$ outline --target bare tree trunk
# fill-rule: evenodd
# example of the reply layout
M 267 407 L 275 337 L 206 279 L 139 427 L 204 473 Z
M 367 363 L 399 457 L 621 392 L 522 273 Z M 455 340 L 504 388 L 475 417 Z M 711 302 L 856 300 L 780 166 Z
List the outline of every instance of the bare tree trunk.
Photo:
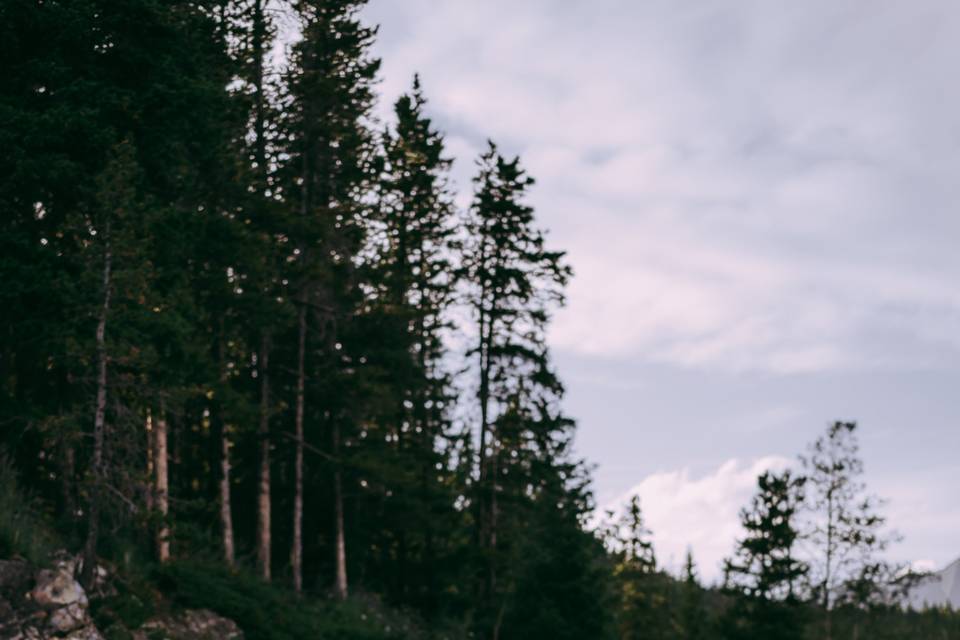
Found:
M 497 541 L 497 502 L 496 489 L 498 470 L 497 434 L 491 421 L 490 410 L 491 393 L 490 382 L 492 366 L 490 354 L 494 336 L 494 318 L 493 311 L 498 306 L 496 292 L 492 293 L 488 306 L 485 284 L 481 294 L 480 335 L 479 351 L 480 359 L 480 388 L 481 430 L 479 463 L 478 502 L 478 545 L 483 554 L 485 574 L 480 580 L 480 607 L 486 617 L 492 616 L 496 591 L 496 572 L 494 552 Z M 495 638 L 497 631 L 497 624 L 491 620 L 490 635 Z M 492 451 L 487 455 L 487 445 Z
M 268 582 L 271 578 L 271 492 L 269 423 L 270 415 L 269 361 L 270 341 L 268 335 L 262 336 L 258 365 L 261 387 L 260 422 L 258 432 L 260 443 L 260 468 L 258 498 L 257 565 L 261 577 Z
M 61 470 L 61 487 L 64 512 L 68 514 L 68 520 L 70 523 L 71 532 L 74 530 L 75 522 L 77 515 L 77 508 L 75 494 L 76 469 L 75 454 L 73 446 L 66 441 L 61 444 L 62 449 Z
M 224 559 L 228 567 L 233 568 L 235 564 L 235 556 L 230 479 L 231 473 L 230 450 L 230 443 L 226 424 L 222 422 L 221 431 L 221 464 L 220 493 L 220 511 L 222 532 Z
M 336 467 L 334 473 L 334 497 L 336 540 L 336 571 L 335 594 L 340 601 L 347 599 L 348 591 L 346 560 L 344 515 L 342 483 L 342 476 L 340 466 L 340 428 L 335 419 L 333 427 L 333 452 L 336 459 Z
M 154 481 L 155 443 L 152 413 L 149 407 L 146 411 L 145 424 L 147 457 L 146 455 L 147 477 L 145 500 L 147 512 L 152 513 L 154 509 L 154 494 L 155 496 Z
M 156 421 L 154 433 L 155 447 L 155 460 L 154 464 L 156 484 L 156 507 L 161 519 L 156 538 L 157 552 L 157 558 L 162 564 L 170 559 L 170 530 L 168 521 L 169 509 L 168 445 L 168 427 L 165 409 L 161 403 L 161 409 Z
M 221 397 L 214 408 L 220 429 L 221 451 L 221 474 L 219 486 L 220 502 L 220 513 L 224 559 L 227 566 L 231 568 L 235 567 L 235 547 L 232 514 L 231 485 L 231 470 L 229 429 L 224 416 L 224 405 L 222 397 L 227 384 L 227 376 L 224 364 L 225 357 L 224 350 L 224 324 L 221 318 L 218 351 L 218 356 L 220 371 Z
M 834 510 L 833 489 L 828 490 L 827 519 L 827 535 L 825 569 L 823 601 L 824 611 L 825 617 L 824 621 L 825 627 L 825 640 L 832 640 L 832 610 L 831 595 L 833 559 L 834 535 Z
M 291 552 L 291 562 L 294 590 L 297 595 L 302 594 L 302 542 L 303 494 L 304 412 L 306 335 L 307 330 L 306 305 L 301 305 L 299 312 L 298 370 L 297 375 L 295 421 L 296 446 L 295 451 L 295 490 L 293 510 L 293 542 Z
M 496 599 L 496 560 L 495 555 L 497 544 L 498 512 L 497 489 L 499 470 L 499 446 L 495 433 L 491 433 L 491 444 L 492 448 L 491 463 L 492 468 L 489 480 L 490 486 L 489 540 L 488 579 L 487 589 L 491 603 Z M 496 639 L 498 626 L 494 626 L 494 639 Z
M 108 221 L 106 228 L 106 242 L 104 254 L 102 283 L 103 287 L 103 301 L 96 331 L 97 360 L 98 370 L 93 439 L 94 445 L 92 461 L 93 481 L 90 497 L 88 528 L 84 551 L 84 559 L 81 581 L 88 589 L 94 582 L 99 528 L 100 505 L 102 486 L 104 480 L 103 455 L 106 403 L 107 399 L 107 369 L 108 355 L 106 349 L 106 325 L 110 307 L 112 255 L 109 239 L 110 226 Z
M 481 420 L 478 453 L 477 512 L 474 536 L 478 549 L 482 550 L 487 546 L 488 528 L 488 498 L 486 490 L 487 470 L 487 463 L 486 449 L 489 427 L 489 366 L 485 307 L 481 305 L 479 321 L 480 325 L 479 332 L 480 336 L 478 348 L 480 381 L 478 398 L 480 405 L 480 416 Z

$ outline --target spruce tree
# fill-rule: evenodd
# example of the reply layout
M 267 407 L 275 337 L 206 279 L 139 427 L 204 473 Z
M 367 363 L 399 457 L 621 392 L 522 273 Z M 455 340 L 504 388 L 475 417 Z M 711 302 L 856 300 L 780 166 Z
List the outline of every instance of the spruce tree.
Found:
M 355 363 L 365 358 L 360 346 L 347 340 L 351 333 L 342 329 L 358 311 L 363 297 L 356 273 L 357 257 L 363 246 L 370 206 L 365 197 L 373 180 L 373 140 L 369 119 L 374 99 L 373 86 L 380 62 L 368 54 L 376 30 L 364 26 L 357 15 L 364 2 L 352 0 L 301 1 L 295 6 L 303 37 L 293 48 L 287 83 L 286 109 L 282 129 L 288 156 L 282 188 L 289 206 L 284 237 L 288 253 L 290 293 L 298 309 L 297 405 L 295 434 L 296 454 L 294 545 L 291 555 L 295 585 L 299 591 L 302 580 L 302 517 L 295 513 L 304 507 L 303 447 L 306 439 L 303 404 L 308 370 L 324 398 L 335 399 L 315 411 L 330 428 L 330 453 L 336 461 L 333 471 L 333 497 L 335 592 L 341 600 L 347 596 L 347 571 L 344 492 L 343 446 L 365 414 L 363 403 L 333 390 L 343 388 L 356 373 Z M 308 327 L 315 327 L 318 338 L 308 350 Z M 309 352 L 322 362 L 309 367 L 306 361 Z
M 705 591 L 700 582 L 692 551 L 688 549 L 685 559 L 681 582 L 680 625 L 682 632 L 682 637 L 688 640 L 702 640 L 707 637 L 709 627 L 708 612 L 705 600 Z
M 757 492 L 748 508 L 742 510 L 740 516 L 745 535 L 738 543 L 735 555 L 724 562 L 724 586 L 738 597 L 735 606 L 730 609 L 726 618 L 728 633 L 735 638 L 777 639 L 802 637 L 802 627 L 799 622 L 799 587 L 809 567 L 798 558 L 798 543 L 800 536 L 798 517 L 804 498 L 805 479 L 786 471 L 781 474 L 766 472 L 759 476 Z
M 383 512 L 383 521 L 374 524 L 385 536 L 372 536 L 370 543 L 390 550 L 386 564 L 370 570 L 380 573 L 393 600 L 420 605 L 427 613 L 435 613 L 438 572 L 444 570 L 438 561 L 456 524 L 453 504 L 455 497 L 449 462 L 450 410 L 453 398 L 444 337 L 450 328 L 450 310 L 455 301 L 456 285 L 452 262 L 456 219 L 447 177 L 452 161 L 445 156 L 443 137 L 425 113 L 426 102 L 417 76 L 410 93 L 400 96 L 394 105 L 395 125 L 384 133 L 381 177 L 378 184 L 378 208 L 370 227 L 370 258 L 364 277 L 371 291 L 365 323 L 370 328 L 365 337 L 368 368 L 380 369 L 377 437 L 368 439 L 365 472 L 392 494 L 388 500 L 378 492 L 368 492 L 369 506 Z M 372 454 L 377 442 L 385 443 Z
M 620 518 L 609 527 L 607 544 L 617 551 L 613 575 L 617 590 L 616 612 L 618 637 L 627 640 L 638 638 L 673 638 L 680 632 L 672 606 L 671 590 L 673 585 L 670 577 L 658 569 L 651 537 L 652 533 L 646 526 L 639 497 L 633 494 Z
M 551 308 L 563 303 L 563 288 L 571 274 L 561 252 L 547 250 L 543 233 L 534 226 L 533 209 L 523 201 L 533 180 L 520 166 L 518 157 L 507 161 L 491 141 L 478 162 L 474 201 L 464 226 L 465 237 L 462 258 L 462 276 L 466 286 L 466 302 L 476 322 L 476 343 L 467 355 L 476 362 L 479 433 L 477 445 L 477 484 L 473 495 L 476 524 L 475 538 L 481 560 L 478 581 L 480 624 L 484 634 L 496 634 L 501 606 L 497 582 L 500 509 L 498 502 L 504 477 L 514 468 L 513 484 L 523 487 L 515 471 L 524 463 L 550 467 L 562 461 L 572 424 L 558 409 L 563 387 L 551 367 L 544 334 Z

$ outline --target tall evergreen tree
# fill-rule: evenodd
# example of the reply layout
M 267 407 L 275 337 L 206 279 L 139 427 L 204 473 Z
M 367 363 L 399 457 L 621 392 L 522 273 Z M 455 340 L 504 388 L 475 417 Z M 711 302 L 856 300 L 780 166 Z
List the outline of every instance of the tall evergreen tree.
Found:
M 758 488 L 750 506 L 741 511 L 741 523 L 747 534 L 738 543 L 736 555 L 724 562 L 724 585 L 738 596 L 738 600 L 728 613 L 727 619 L 728 631 L 734 638 L 798 638 L 802 636 L 802 627 L 799 623 L 798 589 L 809 568 L 799 559 L 797 545 L 800 535 L 798 527 L 798 514 L 804 499 L 805 478 L 793 476 L 789 470 L 779 474 L 765 472 L 758 479 Z
M 291 293 L 298 307 L 296 455 L 294 546 L 291 556 L 295 587 L 299 590 L 302 580 L 303 447 L 306 435 L 303 427 L 308 325 L 319 328 L 315 351 L 323 366 L 315 366 L 314 383 L 329 390 L 322 395 L 329 401 L 316 412 L 330 428 L 331 453 L 335 461 L 333 472 L 333 513 L 335 544 L 335 591 L 340 599 L 347 596 L 347 575 L 343 459 L 344 426 L 355 427 L 362 418 L 365 410 L 341 394 L 331 393 L 355 373 L 354 362 L 364 357 L 359 346 L 349 343 L 342 328 L 359 309 L 361 298 L 356 272 L 357 255 L 362 250 L 370 205 L 365 197 L 373 179 L 373 138 L 370 126 L 370 113 L 374 100 L 373 86 L 380 62 L 368 54 L 376 30 L 364 26 L 356 14 L 365 2 L 352 0 L 299 1 L 295 7 L 302 29 L 302 39 L 294 46 L 290 65 L 286 115 L 283 128 L 288 147 L 286 200 L 294 205 L 287 219 L 284 242 L 288 245 Z
M 479 423 L 477 481 L 475 493 L 476 539 L 482 560 L 479 580 L 480 618 L 486 634 L 496 635 L 498 615 L 497 557 L 500 510 L 498 503 L 502 478 L 511 471 L 504 464 L 526 451 L 550 465 L 561 458 L 572 423 L 561 415 L 557 407 L 563 388 L 550 366 L 545 340 L 545 329 L 551 307 L 563 303 L 563 288 L 572 272 L 563 262 L 563 253 L 545 249 L 544 234 L 534 226 L 533 209 L 523 201 L 534 180 L 520 167 L 518 158 L 506 160 L 491 142 L 478 161 L 474 201 L 464 226 L 465 236 L 461 271 L 466 287 L 466 301 L 477 323 L 476 344 L 467 354 L 476 362 Z
M 447 178 L 452 160 L 444 156 L 444 140 L 424 111 L 426 101 L 416 76 L 410 93 L 400 96 L 394 105 L 395 127 L 385 131 L 377 217 L 371 222 L 370 253 L 365 277 L 371 285 L 369 310 L 365 315 L 368 366 L 382 371 L 379 392 L 382 397 L 376 419 L 382 433 L 368 441 L 365 472 L 392 494 L 389 500 L 377 492 L 367 492 L 385 521 L 374 523 L 387 537 L 370 541 L 385 552 L 386 562 L 379 568 L 394 599 L 434 610 L 439 555 L 443 553 L 443 540 L 456 525 L 453 511 L 454 487 L 450 473 L 447 442 L 453 398 L 444 335 L 450 327 L 449 312 L 455 300 L 456 281 L 451 263 L 456 220 Z M 385 443 L 374 452 L 374 442 Z

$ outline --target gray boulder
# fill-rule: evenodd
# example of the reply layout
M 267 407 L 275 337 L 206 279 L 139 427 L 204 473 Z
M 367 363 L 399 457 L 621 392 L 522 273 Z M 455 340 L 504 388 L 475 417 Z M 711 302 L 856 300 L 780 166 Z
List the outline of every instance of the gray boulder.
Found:
M 146 622 L 133 634 L 134 640 L 244 640 L 243 633 L 236 623 L 213 612 L 205 609 L 195 610 L 188 609 L 174 614 L 157 617 Z

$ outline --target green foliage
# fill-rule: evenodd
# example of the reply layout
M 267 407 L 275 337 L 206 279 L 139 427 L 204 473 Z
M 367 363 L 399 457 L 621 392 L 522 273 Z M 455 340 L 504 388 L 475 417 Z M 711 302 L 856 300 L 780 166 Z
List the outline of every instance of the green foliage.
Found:
M 36 564 L 43 564 L 59 544 L 58 538 L 47 518 L 35 508 L 37 503 L 27 491 L 23 489 L 9 455 L 0 449 L 0 519 L 0 558 L 7 558 L 18 555 Z
M 663 571 L 659 571 L 651 539 L 652 532 L 646 526 L 639 497 L 634 494 L 619 519 L 604 526 L 603 533 L 607 546 L 613 550 L 614 561 L 613 578 L 616 589 L 616 615 L 617 637 L 626 640 L 642 638 L 674 638 L 680 633 L 680 609 L 679 584 Z
M 113 635 L 120 636 L 132 629 L 136 629 L 157 613 L 160 595 L 149 580 L 137 570 L 128 570 L 121 576 L 114 576 L 112 586 L 115 592 L 106 597 L 93 599 L 90 608 L 91 616 L 99 628 L 106 630 L 113 629 Z
M 380 606 L 373 600 L 354 599 L 341 604 L 315 600 L 297 599 L 287 590 L 269 585 L 245 571 L 231 572 L 219 565 L 176 562 L 155 568 L 155 579 L 160 589 L 178 605 L 191 608 L 207 608 L 237 622 L 250 640 L 386 640 L 392 638 L 420 638 L 418 626 L 414 621 Z

